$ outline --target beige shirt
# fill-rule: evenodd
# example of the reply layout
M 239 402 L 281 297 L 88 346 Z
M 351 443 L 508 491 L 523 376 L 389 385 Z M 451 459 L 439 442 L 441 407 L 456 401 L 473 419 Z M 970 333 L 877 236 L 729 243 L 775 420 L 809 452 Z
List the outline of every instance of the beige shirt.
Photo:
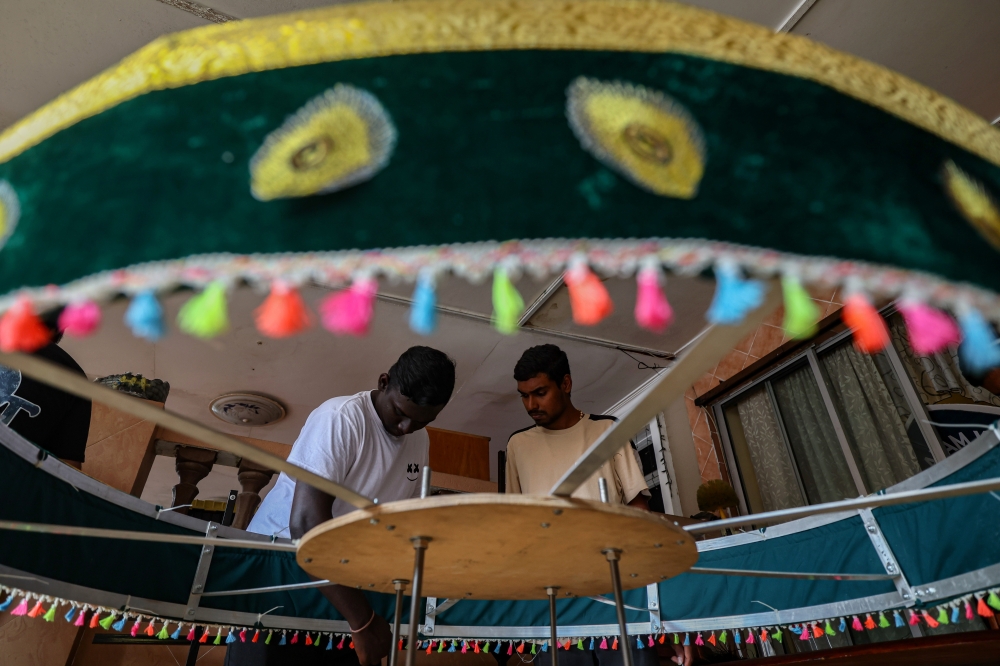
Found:
M 563 430 L 552 430 L 536 426 L 512 435 L 507 446 L 506 479 L 506 492 L 539 495 L 547 495 L 560 478 L 597 438 L 613 425 L 613 419 L 585 416 L 576 425 Z M 573 497 L 600 500 L 598 478 L 603 476 L 607 481 L 611 503 L 626 504 L 641 493 L 649 495 L 646 484 L 632 447 L 627 445 L 573 493 Z

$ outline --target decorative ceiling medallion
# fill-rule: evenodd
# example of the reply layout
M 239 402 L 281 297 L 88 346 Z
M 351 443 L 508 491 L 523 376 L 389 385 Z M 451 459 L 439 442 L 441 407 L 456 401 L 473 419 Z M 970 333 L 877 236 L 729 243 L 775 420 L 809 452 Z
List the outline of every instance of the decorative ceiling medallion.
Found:
M 396 142 L 397 134 L 388 113 L 376 98 L 368 92 L 345 84 L 337 85 L 311 100 L 267 137 L 250 162 L 251 188 L 254 197 L 263 201 L 333 192 L 369 179 L 387 165 Z
M 0 250 L 4 247 L 7 241 L 15 229 L 20 215 L 20 207 L 18 198 L 16 193 L 12 186 L 5 180 L 0 180 Z
M 953 161 L 947 160 L 942 168 L 942 175 L 946 192 L 957 209 L 976 230 L 997 249 L 1000 250 L 1000 209 L 982 184 L 964 172 Z
M 696 120 L 681 104 L 664 93 L 624 82 L 605 82 L 579 77 L 567 88 L 567 115 L 572 129 L 584 148 L 604 164 L 630 179 L 637 185 L 658 195 L 689 199 L 695 196 L 704 171 L 706 155 L 704 135 Z
M 210 408 L 213 414 L 220 419 L 232 424 L 249 427 L 268 425 L 278 421 L 285 417 L 286 412 L 283 406 L 275 400 L 257 394 L 245 393 L 235 393 L 220 396 L 211 402 Z

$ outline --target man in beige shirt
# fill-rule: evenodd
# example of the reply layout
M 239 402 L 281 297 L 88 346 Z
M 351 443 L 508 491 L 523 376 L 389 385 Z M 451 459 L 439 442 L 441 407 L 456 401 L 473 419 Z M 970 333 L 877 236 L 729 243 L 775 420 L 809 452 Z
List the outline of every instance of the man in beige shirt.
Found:
M 617 420 L 610 416 L 584 414 L 571 403 L 572 381 L 567 355 L 555 345 L 547 344 L 527 349 L 515 366 L 514 377 L 524 406 L 535 425 L 513 433 L 507 444 L 506 493 L 546 495 L 571 465 Z M 621 450 L 585 483 L 573 493 L 573 497 L 600 500 L 598 479 L 603 476 L 607 480 L 610 502 L 648 509 L 649 492 L 634 452 L 629 445 Z

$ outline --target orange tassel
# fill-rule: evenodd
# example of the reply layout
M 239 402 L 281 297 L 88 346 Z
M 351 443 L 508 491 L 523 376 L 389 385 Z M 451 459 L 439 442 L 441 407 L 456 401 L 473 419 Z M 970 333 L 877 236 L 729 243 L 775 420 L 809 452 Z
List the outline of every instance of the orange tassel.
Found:
M 866 619 L 864 623 L 865 628 L 869 630 L 873 630 L 875 628 L 876 624 L 874 620 L 871 615 L 872 614 L 867 614 Z
M 312 323 L 312 319 L 308 310 L 298 291 L 293 287 L 281 281 L 276 281 L 272 286 L 271 292 L 265 301 L 254 311 L 254 315 L 257 328 L 263 334 L 273 338 L 282 338 L 297 334 L 308 328 Z
M 99 627 L 99 611 L 95 611 L 89 623 L 89 628 L 93 629 Z
M 0 319 L 0 351 L 7 352 L 33 352 L 47 345 L 51 339 L 51 333 L 34 311 L 31 301 L 24 297 L 20 297 L 14 304 Z
M 871 354 L 882 350 L 889 344 L 889 332 L 884 321 L 866 296 L 859 294 L 855 294 L 847 297 L 843 310 L 843 321 L 853 331 L 855 345 L 858 350 L 864 353 Z
M 714 630 L 708 639 L 709 643 L 714 646 L 717 644 L 717 641 Z
M 995 613 L 989 607 L 986 603 L 984 597 L 979 597 L 977 604 L 977 614 L 982 617 L 991 617 L 995 615 Z
M 661 634 L 658 640 L 659 644 L 664 644 L 666 639 L 666 638 L 665 634 Z M 713 635 L 714 637 L 714 632 Z
M 564 280 L 568 288 L 574 322 L 581 325 L 592 326 L 597 324 L 613 312 L 613 303 L 603 283 L 589 268 L 583 261 L 571 265 L 564 275 Z
M 41 600 L 38 600 L 31 610 L 26 615 L 31 618 L 36 618 L 41 615 L 44 611 Z

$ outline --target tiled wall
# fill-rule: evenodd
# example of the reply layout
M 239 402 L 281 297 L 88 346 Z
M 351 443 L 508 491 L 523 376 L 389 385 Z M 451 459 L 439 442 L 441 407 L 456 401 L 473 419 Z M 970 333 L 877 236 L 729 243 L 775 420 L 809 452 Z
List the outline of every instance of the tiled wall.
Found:
M 714 416 L 709 409 L 694 405 L 696 399 L 788 341 L 781 327 L 784 314 L 783 307 L 779 307 L 761 326 L 749 335 L 721 360 L 715 368 L 706 374 L 686 391 L 685 401 L 695 445 L 702 482 L 723 477 L 722 469 L 726 463 L 719 463 L 722 456 L 720 440 L 714 424 Z M 833 313 L 841 307 L 836 289 L 810 291 L 819 309 L 821 319 Z

